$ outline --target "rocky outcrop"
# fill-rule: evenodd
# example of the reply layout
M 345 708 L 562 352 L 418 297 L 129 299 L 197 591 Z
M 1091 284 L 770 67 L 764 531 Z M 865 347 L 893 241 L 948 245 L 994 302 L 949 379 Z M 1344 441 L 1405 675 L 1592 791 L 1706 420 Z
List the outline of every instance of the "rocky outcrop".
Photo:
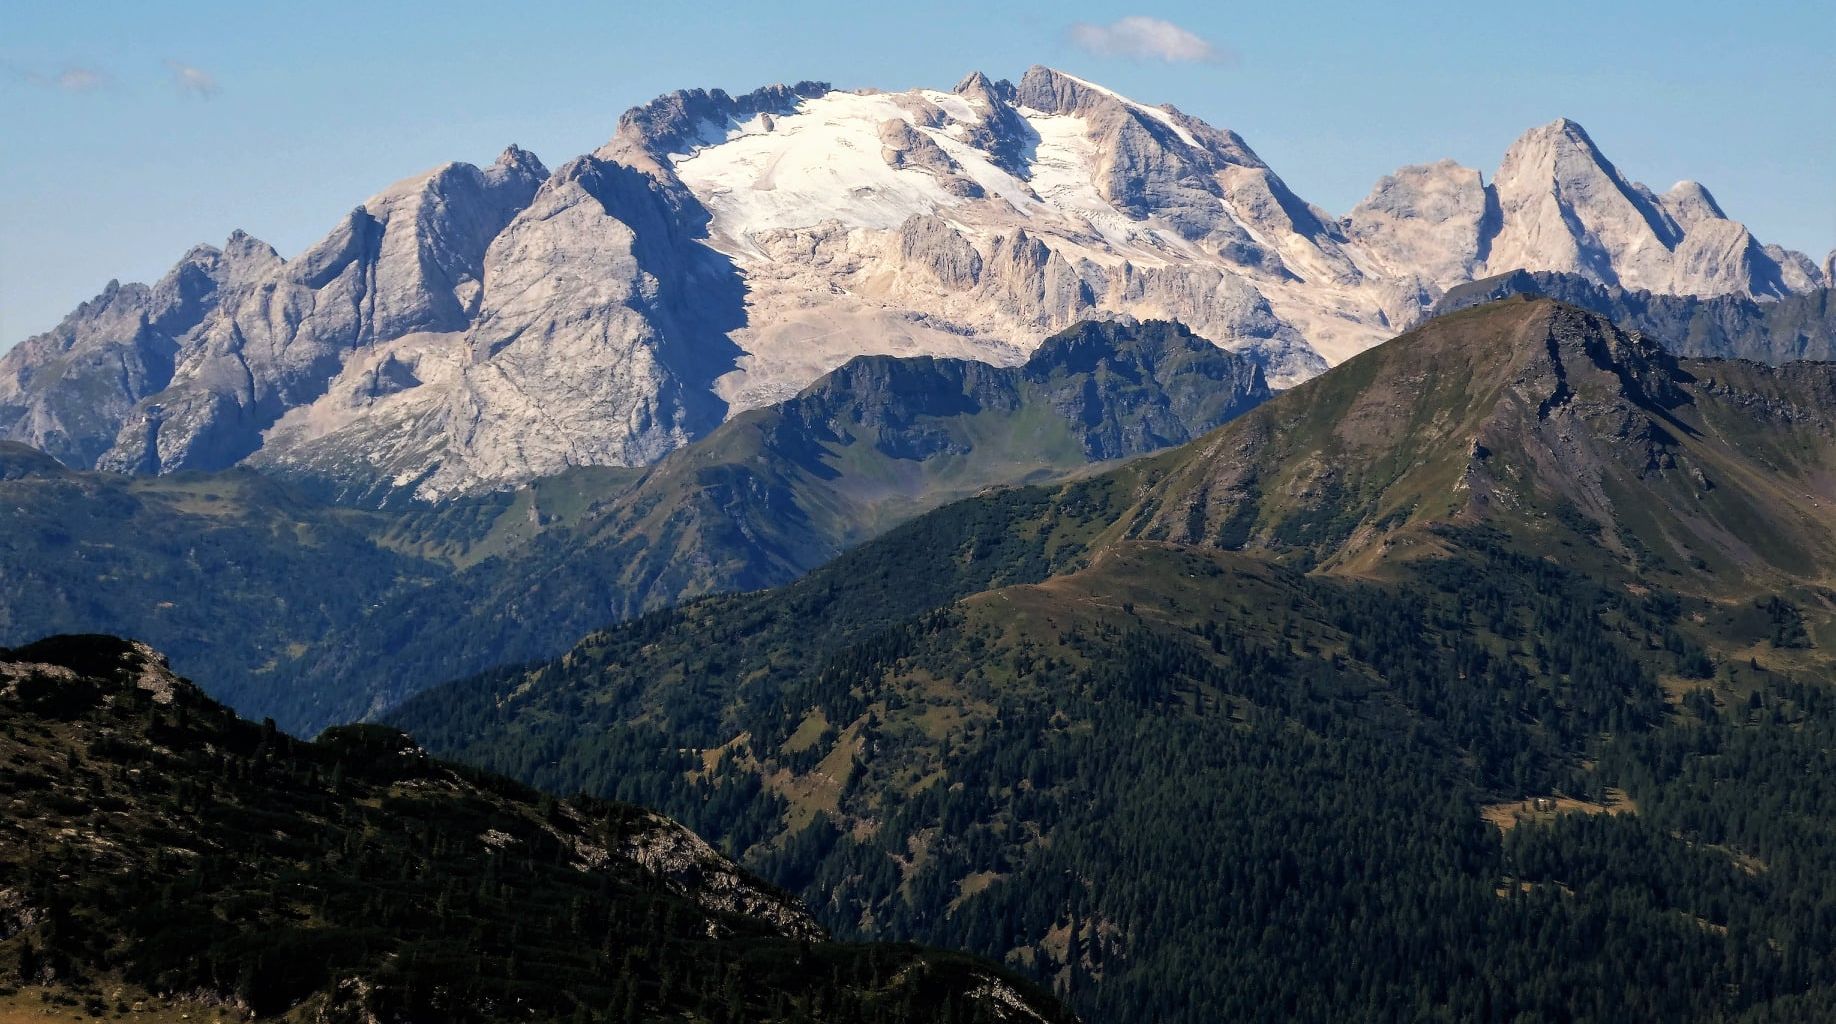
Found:
M 1397 276 L 1413 276 L 1431 288 L 1443 288 L 1469 279 L 1486 258 L 1484 244 L 1489 232 L 1495 230 L 1498 217 L 1493 192 L 1484 186 L 1480 173 L 1445 159 L 1435 164 L 1407 167 L 1381 179 L 1370 194 L 1348 216 L 1349 238 L 1368 247 L 1387 273 Z
M 153 286 L 112 282 L 98 297 L 80 306 L 52 331 L 26 340 L 0 358 L 0 435 L 43 449 L 70 465 L 93 466 L 115 443 L 122 423 L 142 400 L 168 387 L 178 367 L 201 343 L 205 324 L 226 300 L 233 302 L 255 281 L 282 263 L 271 247 L 238 231 L 222 247 L 196 246 Z
M 688 829 L 662 815 L 646 814 L 641 827 L 629 829 L 616 852 L 623 859 L 642 867 L 672 891 L 689 899 L 712 914 L 741 916 L 766 924 L 782 937 L 804 941 L 821 941 L 827 934 L 799 900 L 746 874 Z
M 688 237 L 676 215 L 678 209 L 653 178 L 622 164 L 585 156 L 559 169 L 493 239 L 479 262 L 489 286 L 467 331 L 439 336 L 419 332 L 346 363 L 320 397 L 278 421 L 254 463 L 332 482 L 354 498 L 377 500 L 404 489 L 426 499 L 552 474 L 574 465 L 645 465 L 706 432 L 723 420 L 726 408 L 711 387 L 738 354 L 725 337 L 740 322 L 739 285 L 730 264 Z

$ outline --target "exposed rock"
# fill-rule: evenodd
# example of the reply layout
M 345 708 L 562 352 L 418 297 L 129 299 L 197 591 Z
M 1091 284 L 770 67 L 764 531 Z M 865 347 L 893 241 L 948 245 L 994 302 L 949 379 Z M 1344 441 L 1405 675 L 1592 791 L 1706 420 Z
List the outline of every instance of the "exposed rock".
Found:
M 1350 239 L 1365 246 L 1391 275 L 1415 275 L 1437 289 L 1470 279 L 1485 257 L 1481 247 L 1490 219 L 1495 218 L 1491 193 L 1484 186 L 1479 173 L 1446 159 L 1434 164 L 1402 168 L 1393 175 L 1385 176 L 1347 218 Z
M 986 192 L 980 184 L 963 175 L 961 167 L 930 137 L 920 133 L 905 120 L 887 120 L 880 125 L 880 137 L 883 144 L 882 157 L 895 170 L 914 167 L 927 169 L 934 173 L 952 194 L 965 198 L 977 199 L 985 196 Z
M 947 222 L 935 215 L 914 215 L 901 226 L 899 238 L 899 256 L 904 266 L 922 269 L 938 284 L 946 288 L 959 291 L 974 288 L 980 279 L 983 265 L 981 255 L 967 239 Z
M 142 397 L 122 420 L 113 448 L 96 460 L 97 467 L 142 472 L 225 468 L 263 447 L 263 433 L 287 411 L 319 399 L 354 351 L 416 332 L 463 330 L 480 303 L 486 247 L 513 215 L 528 204 L 546 173 L 528 153 L 512 147 L 488 170 L 455 163 L 393 186 L 353 211 L 338 228 L 296 260 L 273 266 L 229 295 L 199 327 L 195 345 L 177 360 L 168 385 Z
M 91 466 L 114 444 L 121 423 L 141 400 L 167 387 L 177 367 L 201 342 L 202 327 L 227 297 L 232 302 L 254 281 L 280 265 L 280 259 L 269 246 L 236 231 L 220 250 L 210 246 L 193 247 L 155 286 L 112 283 L 96 298 L 82 305 L 51 332 L 26 340 L 0 358 L 0 435 L 42 448 L 70 465 Z
M 706 910 L 764 921 L 785 937 L 813 942 L 825 938 L 825 933 L 798 899 L 769 887 L 746 875 L 695 834 L 672 820 L 652 813 L 644 830 L 635 830 L 626 836 L 618 854 L 660 877 L 673 892 L 689 897 Z

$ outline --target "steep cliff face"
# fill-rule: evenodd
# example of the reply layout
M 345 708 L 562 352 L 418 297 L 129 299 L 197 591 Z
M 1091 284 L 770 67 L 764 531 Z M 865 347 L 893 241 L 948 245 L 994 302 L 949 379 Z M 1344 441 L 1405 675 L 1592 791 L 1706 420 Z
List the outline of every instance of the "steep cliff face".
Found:
M 527 205 L 545 171 L 528 153 L 512 148 L 486 171 L 456 163 L 393 186 L 356 209 L 324 239 L 297 259 L 276 266 L 221 304 L 201 327 L 195 344 L 175 368 L 171 384 L 139 401 L 122 423 L 116 442 L 96 464 L 100 468 L 142 472 L 223 468 L 262 448 L 265 433 L 284 413 L 319 398 L 354 353 L 412 334 L 462 330 L 480 304 L 485 248 L 516 211 Z
M 857 355 L 930 355 L 1017 366 L 1041 339 L 1095 314 L 1173 320 L 1259 363 L 1275 386 L 1293 385 L 1417 322 L 1449 287 L 1516 268 L 1574 274 L 1596 284 L 1674 294 L 1778 298 L 1826 286 L 1830 271 L 1801 254 L 1759 243 L 1695 182 L 1659 194 L 1624 177 L 1578 125 L 1564 119 L 1528 132 L 1508 151 L 1494 181 L 1447 161 L 1397 170 L 1342 220 L 1304 202 L 1239 136 L 1169 108 L 1144 105 L 1066 73 L 1035 66 L 1015 84 L 972 73 L 952 90 L 847 91 L 808 81 L 735 96 L 716 90 L 677 91 L 624 114 L 612 140 L 551 176 L 534 157 L 513 147 L 488 169 L 454 163 L 373 196 L 310 251 L 288 262 L 240 235 L 221 251 L 197 249 L 155 287 L 117 286 L 0 361 L 0 436 L 46 447 L 71 464 L 150 473 L 251 461 L 317 480 L 351 501 L 429 500 L 505 486 L 579 465 L 645 466 L 741 412 L 783 400 Z
M 651 178 L 625 165 L 585 156 L 559 169 L 493 240 L 481 258 L 483 280 L 490 282 L 467 331 L 416 332 L 357 354 L 330 381 L 323 396 L 280 419 L 255 463 L 333 482 L 351 496 L 373 501 L 404 490 L 426 499 L 546 475 L 577 465 L 639 466 L 652 462 L 720 424 L 727 410 L 711 386 L 739 354 L 725 335 L 740 322 L 739 283 L 731 266 L 688 236 L 678 209 Z
M 21 343 L 0 358 L 0 435 L 43 449 L 71 465 L 93 466 L 113 448 L 122 423 L 133 414 L 138 403 L 170 386 L 180 363 L 198 350 L 207 322 L 226 301 L 234 303 L 250 285 L 282 264 L 274 249 L 238 231 L 222 247 L 196 246 L 153 286 L 111 282 L 101 295 L 79 307 L 52 331 Z

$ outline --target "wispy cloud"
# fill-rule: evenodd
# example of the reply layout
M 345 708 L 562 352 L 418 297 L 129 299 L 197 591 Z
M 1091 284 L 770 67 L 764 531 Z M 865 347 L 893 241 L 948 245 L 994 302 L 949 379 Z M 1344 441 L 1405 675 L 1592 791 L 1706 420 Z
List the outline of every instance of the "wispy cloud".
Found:
M 164 63 L 170 72 L 173 85 L 183 94 L 204 98 L 212 97 L 220 93 L 220 86 L 213 75 L 202 69 L 174 59 L 167 59 Z
M 1220 62 L 1228 57 L 1225 52 L 1200 36 L 1174 23 L 1158 18 L 1137 15 L 1124 17 L 1106 26 L 1081 22 L 1073 25 L 1069 31 L 1071 43 L 1098 56 L 1122 57 L 1141 60 L 1156 60 L 1169 63 Z
M 52 74 L 31 70 L 21 70 L 17 72 L 20 78 L 27 82 L 45 88 L 74 93 L 96 91 L 110 83 L 110 75 L 96 68 L 72 65 Z

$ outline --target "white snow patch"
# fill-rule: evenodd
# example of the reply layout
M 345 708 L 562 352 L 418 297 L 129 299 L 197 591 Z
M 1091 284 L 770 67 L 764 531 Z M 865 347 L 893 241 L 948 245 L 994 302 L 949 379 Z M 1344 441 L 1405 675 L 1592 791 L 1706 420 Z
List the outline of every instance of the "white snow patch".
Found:
M 883 158 L 878 126 L 889 119 L 912 120 L 892 96 L 834 92 L 800 103 L 795 113 L 774 117 L 771 131 L 754 130 L 751 122 L 715 145 L 671 158 L 679 177 L 712 213 L 711 235 L 739 250 L 763 257 L 752 236 L 769 231 L 836 222 L 850 228 L 892 229 L 915 214 L 927 214 L 965 201 L 944 189 L 932 172 L 916 168 L 894 170 Z
M 968 124 L 980 123 L 983 119 L 981 114 L 963 97 L 955 93 L 932 90 L 919 90 L 918 95 L 938 107 L 953 121 Z
M 1079 219 L 1113 248 L 1132 249 L 1145 245 L 1154 249 L 1152 236 L 1144 223 L 1133 220 L 1106 201 L 1098 191 L 1092 173 L 1100 158 L 1095 143 L 1090 139 L 1088 121 L 1071 115 L 1051 115 L 1022 108 L 1021 113 L 1040 136 L 1030 167 L 1032 189 L 1048 208 Z

